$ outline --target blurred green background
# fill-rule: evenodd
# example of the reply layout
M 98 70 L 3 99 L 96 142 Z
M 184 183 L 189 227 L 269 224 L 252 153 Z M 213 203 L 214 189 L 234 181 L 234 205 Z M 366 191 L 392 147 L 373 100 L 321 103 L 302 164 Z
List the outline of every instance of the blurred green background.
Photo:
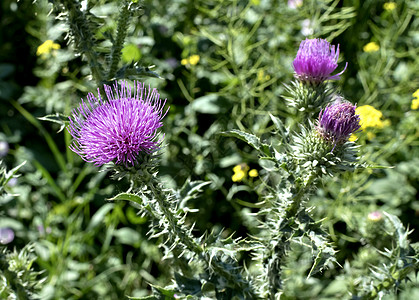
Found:
M 131 21 L 122 57 L 124 63 L 138 62 L 163 78 L 135 78 L 158 88 L 162 98 L 167 98 L 170 111 L 164 121 L 165 145 L 159 173 L 167 186 L 175 188 L 182 186 L 186 179 L 212 181 L 200 198 L 188 201 L 187 205 L 200 211 L 189 216 L 189 223 L 196 222 L 196 236 L 215 227 L 244 237 L 253 232 L 254 222 L 247 213 L 257 211 L 262 196 L 261 179 L 264 171 L 259 167 L 257 154 L 242 142 L 221 136 L 220 132 L 235 129 L 247 130 L 262 137 L 274 129 L 267 112 L 287 120 L 295 119 L 296 113 L 286 108 L 284 83 L 289 83 L 293 77 L 292 63 L 301 41 L 306 38 L 324 38 L 341 49 L 339 72 L 348 61 L 348 67 L 338 84 L 344 97 L 359 107 L 369 105 L 363 118 L 373 117 L 372 107 L 378 111 L 378 121 L 357 135 L 362 161 L 377 166 L 387 166 L 392 168 L 362 170 L 327 180 L 311 201 L 314 218 L 325 218 L 324 224 L 336 244 L 339 264 L 358 259 L 372 231 L 366 227 L 369 213 L 377 211 L 395 214 L 413 231 L 410 236 L 412 242 L 419 242 L 419 110 L 415 106 L 413 93 L 419 89 L 419 2 L 415 0 L 389 2 L 380 0 L 324 1 L 230 0 L 144 0 Z M 171 275 L 158 247 L 159 241 L 147 238 L 148 219 L 136 215 L 136 209 L 125 203 L 109 203 L 105 200 L 128 188 L 127 182 L 113 182 L 107 174 L 84 162 L 67 148 L 72 139 L 61 123 L 86 95 L 97 90 L 83 56 L 79 56 L 67 39 L 68 25 L 57 17 L 52 8 L 55 2 L 2 0 L 0 14 L 0 155 L 5 166 L 10 169 L 26 161 L 19 171 L 21 177 L 10 181 L 6 187 L 7 194 L 0 197 L 0 228 L 12 229 L 15 237 L 11 240 L 3 239 L 4 247 L 20 249 L 30 242 L 34 243 L 34 270 L 44 271 L 39 278 L 46 278 L 40 293 L 42 299 L 123 299 L 124 295 L 143 296 L 150 292 L 149 284 L 169 285 Z M 110 43 L 106 36 L 115 30 L 118 1 L 87 0 L 96 42 L 96 50 L 106 62 Z M 304 290 L 313 298 L 327 295 L 327 287 L 342 269 L 337 266 L 313 283 L 288 284 L 289 299 L 304 298 Z M 247 176 L 240 181 L 233 181 L 234 166 L 244 163 L 259 172 L 258 176 Z M 400 298 L 407 299 L 419 293 L 417 282 L 413 281 Z

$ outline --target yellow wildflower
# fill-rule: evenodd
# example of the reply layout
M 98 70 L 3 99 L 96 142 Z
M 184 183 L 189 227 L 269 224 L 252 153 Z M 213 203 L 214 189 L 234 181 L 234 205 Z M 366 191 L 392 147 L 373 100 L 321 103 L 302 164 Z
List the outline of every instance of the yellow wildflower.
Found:
M 356 108 L 356 114 L 360 115 L 361 123 L 360 121 L 361 126 L 361 130 L 364 130 L 369 127 L 380 128 L 387 126 L 389 122 L 381 120 L 382 116 L 383 116 L 382 112 L 369 105 L 365 105 Z
M 191 65 L 195 65 L 199 62 L 200 58 L 200 56 L 198 55 L 193 55 L 187 58 L 185 58 L 181 60 L 181 64 L 184 65 L 190 64 Z
M 363 51 L 366 52 L 375 52 L 379 50 L 380 48 L 380 46 L 375 42 L 371 42 L 367 44 L 363 47 Z
M 264 71 L 263 70 L 259 70 L 257 74 L 257 77 L 258 81 L 262 81 L 264 77 Z
M 236 165 L 233 169 L 234 175 L 233 173 L 232 180 L 234 182 L 239 182 L 243 180 L 247 175 L 246 174 L 249 169 L 249 167 L 247 164 L 243 163 L 242 164 Z
M 195 65 L 199 62 L 200 58 L 200 56 L 198 55 L 193 55 L 189 57 L 189 62 L 191 65 Z
M 394 2 L 386 2 L 385 4 L 384 2 L 383 8 L 388 11 L 390 11 L 394 10 L 397 6 L 398 5 Z
M 251 177 L 257 177 L 258 175 L 258 171 L 255 169 L 253 169 L 249 171 L 248 175 Z
M 242 171 L 240 171 L 235 173 L 234 173 L 232 177 L 232 181 L 235 182 L 241 182 L 243 178 L 247 177 L 246 176 L 246 173 Z
M 414 110 L 418 109 L 419 107 L 419 89 L 418 89 L 411 95 L 415 98 L 412 101 L 411 105 L 411 109 Z
M 367 137 L 368 138 L 366 139 L 371 140 L 376 136 L 373 132 L 369 131 L 367 133 L 366 131 Z
M 270 75 L 266 74 L 265 76 L 265 72 L 263 70 L 259 70 L 257 74 L 257 77 L 258 81 L 266 81 L 270 79 L 271 78 Z
M 60 49 L 60 45 L 56 43 L 55 43 L 51 40 L 46 40 L 44 43 L 39 46 L 38 46 L 36 54 L 38 56 L 44 55 L 48 54 L 52 52 L 52 50 L 56 50 Z
M 354 142 L 357 140 L 357 136 L 355 134 L 351 134 L 349 138 L 349 141 Z
M 249 166 L 245 163 L 241 163 L 243 164 L 236 165 L 233 169 L 234 172 L 245 171 L 246 173 L 249 169 Z
M 418 109 L 419 107 L 419 89 L 417 89 L 412 95 L 414 99 L 412 101 L 412 105 L 409 107 L 412 109 Z

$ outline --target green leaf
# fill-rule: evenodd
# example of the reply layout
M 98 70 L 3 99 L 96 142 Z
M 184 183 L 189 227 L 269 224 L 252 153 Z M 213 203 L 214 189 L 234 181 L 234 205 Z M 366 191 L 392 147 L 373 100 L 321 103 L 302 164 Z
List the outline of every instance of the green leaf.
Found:
M 53 114 L 47 115 L 43 117 L 38 117 L 39 120 L 52 122 L 60 125 L 60 128 L 58 132 L 57 133 L 61 132 L 65 127 L 68 121 L 68 116 L 65 115 L 60 113 L 55 113 L 57 114 Z
M 153 295 L 142 297 L 136 297 L 126 296 L 130 299 L 135 300 L 174 300 L 179 299 L 174 297 L 175 293 L 177 292 L 176 290 L 172 288 L 162 287 L 155 285 L 150 284 L 153 290 Z
M 141 237 L 139 233 L 132 229 L 127 227 L 125 227 L 119 229 L 115 231 L 113 235 L 116 237 L 119 242 L 119 243 L 134 246 L 140 242 L 141 241 Z
M 197 193 L 201 192 L 201 188 L 212 183 L 209 181 L 191 181 L 188 178 L 180 190 L 178 190 L 178 196 L 180 199 L 180 203 L 184 204 L 189 200 L 193 198 Z
M 99 225 L 103 223 L 104 223 L 104 219 L 106 215 L 107 214 L 113 209 L 114 205 L 115 204 L 108 203 L 104 205 L 95 213 L 91 219 L 91 220 L 87 227 L 86 231 L 88 232 L 94 229 Z
M 176 292 L 177 291 L 173 288 L 161 287 L 156 285 L 152 285 L 150 286 L 154 289 L 153 290 L 157 291 L 162 295 L 166 296 L 165 299 L 166 300 L 173 299 L 177 299 L 174 296 Z M 167 298 L 168 297 L 170 298 Z
M 144 76 L 156 78 L 163 78 L 160 75 L 155 72 L 151 71 L 151 70 L 154 66 L 143 67 L 138 65 L 138 63 L 134 62 L 130 63 L 132 64 L 127 64 L 122 67 L 116 72 L 115 76 L 116 77 L 112 79 L 136 79 L 140 76 Z M 113 82 L 109 82 L 107 83 L 111 83 Z
M 239 138 L 255 149 L 263 153 L 264 155 L 271 156 L 271 152 L 270 147 L 269 145 L 262 143 L 258 137 L 252 134 L 244 132 L 239 130 L 234 129 L 226 132 L 222 132 L 221 135 L 226 136 Z
M 397 216 L 384 212 L 385 215 L 395 229 L 394 235 L 397 240 L 397 245 L 404 249 L 407 249 L 409 245 L 408 236 L 409 233 L 404 229 L 404 225 L 403 224 Z
M 111 201 L 130 201 L 138 204 L 141 205 L 143 204 L 142 198 L 138 195 L 129 193 L 120 193 L 114 197 L 106 200 Z
M 233 129 L 233 130 L 225 132 L 222 132 L 221 135 L 231 137 L 235 137 L 245 142 L 252 147 L 257 150 L 260 150 L 261 146 L 261 143 L 259 138 L 252 134 L 247 133 L 239 130 Z
M 271 119 L 274 124 L 275 127 L 278 131 L 282 137 L 284 142 L 285 142 L 288 140 L 289 136 L 289 132 L 285 127 L 285 126 L 281 120 L 277 117 L 276 117 L 269 113 L 269 115 Z
M 33 115 L 20 105 L 17 101 L 11 100 L 11 104 L 33 125 L 39 130 L 44 137 L 59 166 L 64 173 L 68 173 L 68 169 L 67 168 L 65 159 L 54 140 L 41 124 Z
M 182 292 L 186 294 L 197 295 L 197 294 L 201 293 L 201 283 L 199 280 L 191 278 L 186 277 L 176 272 L 175 273 L 175 280 L 181 292 Z
M 132 61 L 139 61 L 141 58 L 142 54 L 140 50 L 137 45 L 133 44 L 127 44 L 122 50 L 122 61 L 126 63 L 130 63 Z
M 221 109 L 221 107 L 218 102 L 219 98 L 218 95 L 214 94 L 209 94 L 195 99 L 191 104 L 191 109 L 197 112 L 203 113 L 206 114 L 216 114 L 220 113 Z
M 22 223 L 12 218 L 10 218 L 2 216 L 0 219 L 0 228 L 8 227 L 16 231 L 19 231 L 24 230 L 24 227 Z
M 1 168 L 0 171 L 1 172 L 0 177 L 0 193 L 3 189 L 3 188 L 9 181 L 11 179 L 14 177 L 18 177 L 18 175 L 16 175 L 17 171 L 27 162 L 25 161 L 23 162 L 14 168 L 6 172 L 6 169 Z

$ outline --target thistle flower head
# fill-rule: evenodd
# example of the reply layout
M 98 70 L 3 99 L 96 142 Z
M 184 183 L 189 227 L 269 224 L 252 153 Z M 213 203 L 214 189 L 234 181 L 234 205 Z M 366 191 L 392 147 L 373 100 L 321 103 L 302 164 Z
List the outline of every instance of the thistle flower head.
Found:
M 325 140 L 334 144 L 334 146 L 345 143 L 348 139 L 350 135 L 360 129 L 360 117 L 355 112 L 356 106 L 348 102 L 340 101 L 336 101 L 330 105 L 326 106 L 326 108 L 320 112 L 319 117 L 316 128 L 321 137 Z
M 295 76 L 301 81 L 308 84 L 317 85 L 326 80 L 336 80 L 340 79 L 340 75 L 346 70 L 346 65 L 344 70 L 337 74 L 331 76 L 331 74 L 338 66 L 337 62 L 339 57 L 339 44 L 335 50 L 335 46 L 323 39 L 307 39 L 302 41 L 296 56 L 293 62 L 293 66 L 295 71 Z
M 146 88 L 144 84 L 140 82 L 134 83 L 134 90 L 132 95 L 131 88 L 126 82 L 121 82 L 119 88 L 116 82 L 113 89 L 106 84 L 104 88 L 108 99 L 103 101 L 98 88 L 98 99 L 90 92 L 87 97 L 87 101 L 82 101 L 78 109 L 73 109 L 68 130 L 74 139 L 69 148 L 88 162 L 92 162 L 98 166 L 111 162 L 127 166 L 132 166 L 136 164 L 138 153 L 143 152 L 150 153 L 160 148 L 161 139 L 157 139 L 158 129 L 163 125 L 161 121 L 168 111 L 163 111 L 166 101 L 162 101 L 157 89 Z

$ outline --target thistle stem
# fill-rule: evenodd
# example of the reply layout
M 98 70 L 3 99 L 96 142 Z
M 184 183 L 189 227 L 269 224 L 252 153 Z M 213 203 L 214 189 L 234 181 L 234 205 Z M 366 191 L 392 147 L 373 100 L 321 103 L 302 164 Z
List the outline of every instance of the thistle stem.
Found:
M 245 280 L 239 279 L 230 269 L 226 269 L 223 265 L 223 262 L 220 261 L 217 256 L 213 256 L 207 252 L 205 248 L 200 245 L 186 228 L 179 223 L 179 219 L 173 212 L 167 202 L 168 195 L 161 189 L 158 182 L 150 175 L 149 180 L 145 181 L 150 189 L 165 217 L 168 221 L 173 235 L 177 237 L 181 242 L 201 260 L 203 261 L 207 268 L 212 270 L 216 274 L 225 279 L 234 290 L 241 291 L 248 297 L 252 299 L 256 299 L 251 287 L 249 283 Z
M 84 54 L 87 60 L 91 70 L 93 78 L 99 84 L 104 81 L 104 73 L 102 68 L 98 61 L 98 57 L 97 53 L 93 50 L 95 45 L 93 35 L 88 25 L 88 21 L 84 13 L 81 9 L 80 3 L 76 1 L 66 0 L 61 0 L 64 6 L 68 13 L 68 21 L 73 38 L 74 36 L 75 45 L 77 49 L 80 53 Z
M 130 19 L 130 14 L 131 16 L 130 9 L 131 1 L 124 1 L 121 10 L 118 21 L 117 28 L 117 33 L 116 39 L 111 50 L 110 59 L 110 65 L 107 78 L 111 81 L 115 76 L 115 75 L 121 56 L 121 51 L 123 47 L 124 42 L 127 35 L 128 23 Z
M 163 191 L 159 187 L 158 183 L 155 183 L 153 179 L 149 181 L 148 186 L 152 192 L 160 207 L 164 215 L 169 222 L 172 231 L 175 236 L 179 238 L 182 243 L 187 246 L 188 249 L 196 254 L 196 255 L 201 256 L 202 252 L 204 251 L 202 247 L 198 244 L 186 229 L 182 227 L 179 223 L 179 219 L 175 216 L 168 205 L 167 206 L 166 198 Z
M 281 231 L 271 240 L 267 246 L 271 249 L 268 252 L 268 259 L 265 265 L 267 270 L 268 291 L 269 299 L 276 300 L 282 287 L 281 268 L 283 261 L 287 254 L 287 250 L 290 246 L 290 238 L 292 237 L 294 230 L 292 226 L 294 220 L 298 213 L 305 195 L 309 192 L 310 188 L 316 177 L 316 174 L 312 173 L 303 185 L 297 191 L 292 199 L 292 201 L 285 209 L 285 215 L 279 216 L 277 217 L 281 224 L 280 229 L 289 228 L 285 231 Z M 269 230 L 273 232 L 273 229 Z
M 307 194 L 311 187 L 311 185 L 315 179 L 316 175 L 315 174 L 311 174 L 308 179 L 306 183 L 302 186 L 293 198 L 293 200 L 289 207 L 286 208 L 286 215 L 285 220 L 288 220 L 287 221 L 291 218 L 295 217 L 300 207 L 302 201 L 305 195 Z

